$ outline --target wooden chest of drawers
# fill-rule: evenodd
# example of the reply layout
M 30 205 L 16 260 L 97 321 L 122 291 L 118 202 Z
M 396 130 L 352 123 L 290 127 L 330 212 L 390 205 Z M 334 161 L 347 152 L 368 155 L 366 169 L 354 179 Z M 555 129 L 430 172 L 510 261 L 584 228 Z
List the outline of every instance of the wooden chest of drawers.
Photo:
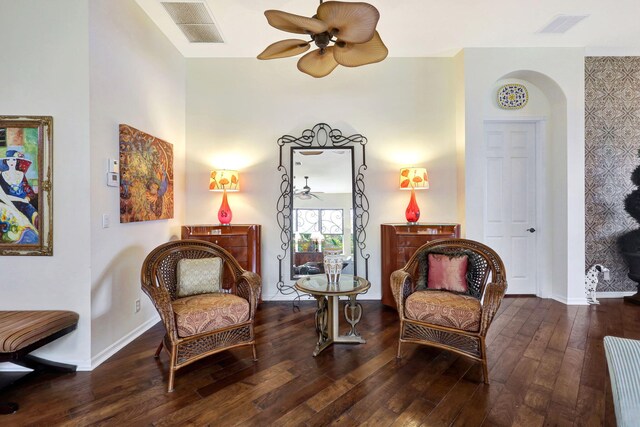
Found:
M 396 270 L 403 268 L 409 259 L 419 247 L 428 242 L 433 240 L 460 237 L 460 228 L 459 224 L 444 224 L 421 223 L 413 225 L 404 224 L 381 224 L 381 250 L 382 264 L 381 271 L 382 303 L 395 309 L 396 305 L 390 287 L 390 275 Z
M 294 252 L 294 265 L 299 266 L 309 262 L 322 263 L 323 261 L 323 252 Z
M 182 239 L 195 239 L 208 241 L 217 244 L 230 252 L 243 268 L 261 275 L 261 255 L 260 251 L 261 245 L 260 238 L 261 230 L 261 226 L 256 224 L 240 225 L 194 225 L 182 226 L 181 233 Z

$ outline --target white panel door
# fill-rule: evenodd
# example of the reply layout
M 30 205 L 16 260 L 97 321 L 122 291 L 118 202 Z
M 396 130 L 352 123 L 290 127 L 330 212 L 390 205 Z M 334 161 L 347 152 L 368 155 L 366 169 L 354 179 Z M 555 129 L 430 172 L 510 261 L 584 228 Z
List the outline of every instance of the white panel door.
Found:
M 533 123 L 485 122 L 486 176 L 485 225 L 485 243 L 496 250 L 505 263 L 508 283 L 508 294 L 537 294 L 536 269 L 536 184 L 535 165 L 536 125 Z

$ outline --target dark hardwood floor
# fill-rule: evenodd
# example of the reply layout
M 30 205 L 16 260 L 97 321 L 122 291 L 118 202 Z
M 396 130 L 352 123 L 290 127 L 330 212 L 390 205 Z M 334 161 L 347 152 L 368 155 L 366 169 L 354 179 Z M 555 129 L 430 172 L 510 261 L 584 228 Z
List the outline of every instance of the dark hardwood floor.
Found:
M 603 346 L 603 336 L 611 335 L 640 339 L 640 306 L 625 304 L 620 300 L 602 300 L 601 306 L 566 306 L 555 301 L 536 298 L 506 298 L 487 336 L 491 385 L 482 384 L 480 365 L 448 352 L 422 346 L 404 345 L 402 359 L 395 359 L 398 325 L 396 312 L 376 302 L 364 302 L 364 316 L 359 328 L 368 342 L 362 345 L 335 346 L 312 358 L 315 341 L 312 301 L 303 302 L 301 312 L 292 312 L 290 303 L 262 303 L 257 316 L 258 363 L 252 361 L 250 347 L 219 353 L 179 371 L 174 393 L 166 393 L 167 355 L 164 351 L 158 362 L 152 356 L 164 332 L 159 323 L 92 372 L 36 378 L 0 395 L 0 401 L 12 399 L 20 402 L 21 408 L 17 414 L 0 416 L 0 426 L 67 425 L 73 426 L 102 425 L 132 426 L 155 425 L 270 426 L 274 425 L 309 426 L 341 425 L 448 426 L 566 426 L 615 426 L 615 418 Z

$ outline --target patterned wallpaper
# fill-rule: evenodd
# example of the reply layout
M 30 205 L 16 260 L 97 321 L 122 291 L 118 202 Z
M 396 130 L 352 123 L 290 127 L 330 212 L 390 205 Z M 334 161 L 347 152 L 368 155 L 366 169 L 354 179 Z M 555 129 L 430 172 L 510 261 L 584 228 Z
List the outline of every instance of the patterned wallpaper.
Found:
M 616 246 L 616 238 L 625 231 L 640 227 L 624 210 L 624 198 L 635 188 L 630 180 L 631 171 L 640 164 L 638 153 L 640 146 L 640 57 L 587 57 L 585 61 L 585 170 L 586 248 L 585 269 L 598 262 L 611 270 L 611 281 L 600 280 L 597 291 L 636 291 L 636 284 L 627 277 L 628 270 Z

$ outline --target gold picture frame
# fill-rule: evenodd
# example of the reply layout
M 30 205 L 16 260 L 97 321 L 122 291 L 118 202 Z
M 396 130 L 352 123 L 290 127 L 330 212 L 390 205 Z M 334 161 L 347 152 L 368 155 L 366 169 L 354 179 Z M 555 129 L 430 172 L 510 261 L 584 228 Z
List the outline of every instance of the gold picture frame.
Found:
M 51 256 L 53 252 L 52 166 L 53 162 L 53 118 L 49 116 L 0 116 L 0 255 L 38 255 Z

